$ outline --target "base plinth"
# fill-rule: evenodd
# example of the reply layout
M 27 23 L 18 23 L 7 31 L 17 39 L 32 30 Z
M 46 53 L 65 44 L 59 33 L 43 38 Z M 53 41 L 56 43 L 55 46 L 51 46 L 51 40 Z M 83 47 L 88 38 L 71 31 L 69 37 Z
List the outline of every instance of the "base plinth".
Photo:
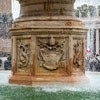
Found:
M 83 84 L 89 82 L 88 78 L 86 76 L 82 75 L 83 76 L 66 76 L 68 77 L 64 76 L 58 76 L 60 77 L 54 76 L 56 77 L 52 76 L 54 77 L 48 76 L 37 76 L 33 77 L 27 76 L 14 76 L 10 78 L 9 83 L 12 84 L 27 85 L 32 85 L 36 84 L 34 85 L 41 84 L 46 84 L 44 85 L 49 84 L 57 84 L 55 83 L 60 84 L 71 84 L 78 83 Z
M 49 83 L 60 82 L 65 83 L 82 82 L 86 79 L 84 74 L 85 68 L 84 60 L 85 42 L 86 37 L 85 36 L 87 31 L 84 26 L 84 24 L 73 16 L 74 9 L 73 5 L 74 5 L 75 0 L 45 0 L 27 0 L 29 1 L 23 0 L 18 0 L 21 6 L 20 15 L 20 16 L 14 23 L 10 31 L 12 34 L 12 67 L 13 75 L 9 81 L 9 83 L 18 84 L 31 85 L 34 83 Z
M 21 85 L 19 84 L 24 85 L 32 85 L 32 78 L 28 76 L 13 76 L 9 79 L 9 83 L 12 84 L 18 84 Z

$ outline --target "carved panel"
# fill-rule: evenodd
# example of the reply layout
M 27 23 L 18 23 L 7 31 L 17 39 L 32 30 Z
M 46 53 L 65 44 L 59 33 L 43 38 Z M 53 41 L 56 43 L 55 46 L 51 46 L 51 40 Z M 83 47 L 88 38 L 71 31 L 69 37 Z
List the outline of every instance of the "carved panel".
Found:
M 29 71 L 30 57 L 30 38 L 21 38 L 17 39 L 16 43 L 17 41 L 17 70 L 20 71 L 28 72 Z
M 73 43 L 74 43 L 73 46 L 73 64 L 75 69 L 82 69 L 84 64 L 84 39 L 82 38 L 74 38 Z
M 39 68 L 41 68 L 50 72 L 51 72 L 61 69 L 61 67 L 65 67 L 66 63 L 68 59 L 68 38 L 64 37 L 48 36 L 50 37 L 38 37 L 37 40 L 37 47 L 38 47 L 37 51 L 38 51 L 37 55 L 37 59 L 39 66 Z

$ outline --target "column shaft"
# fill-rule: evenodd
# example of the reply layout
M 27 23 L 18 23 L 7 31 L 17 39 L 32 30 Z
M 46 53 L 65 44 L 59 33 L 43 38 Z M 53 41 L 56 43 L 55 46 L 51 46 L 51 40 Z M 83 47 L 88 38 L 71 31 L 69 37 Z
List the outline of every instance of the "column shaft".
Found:
M 96 54 L 99 54 L 99 30 L 97 28 L 96 33 Z

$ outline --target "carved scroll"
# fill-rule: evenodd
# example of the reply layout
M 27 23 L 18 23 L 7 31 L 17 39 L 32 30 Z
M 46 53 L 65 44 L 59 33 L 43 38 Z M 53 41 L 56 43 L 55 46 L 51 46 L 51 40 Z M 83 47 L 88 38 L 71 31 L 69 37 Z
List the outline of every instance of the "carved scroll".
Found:
M 27 69 L 27 68 L 29 65 L 30 51 L 30 40 L 28 39 L 17 39 L 17 68 L 23 70 Z

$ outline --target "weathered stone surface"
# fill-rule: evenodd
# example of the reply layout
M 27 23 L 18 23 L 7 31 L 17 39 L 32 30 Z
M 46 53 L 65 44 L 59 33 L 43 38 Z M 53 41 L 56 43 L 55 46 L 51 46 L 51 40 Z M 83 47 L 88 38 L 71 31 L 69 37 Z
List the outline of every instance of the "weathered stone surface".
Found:
M 75 82 L 80 81 L 80 77 L 77 76 L 84 76 L 85 72 L 84 73 L 85 68 L 84 63 L 84 57 L 85 39 L 86 29 L 84 29 L 84 24 L 77 20 L 72 16 L 73 10 L 73 5 L 75 0 L 62 0 L 62 2 L 59 0 L 48 0 L 48 3 L 47 0 L 29 0 L 31 1 L 23 0 L 19 0 L 19 1 L 21 5 L 21 16 L 23 16 L 18 18 L 15 22 L 10 30 L 12 34 L 12 54 L 13 52 L 12 63 L 13 75 L 10 80 L 9 82 L 11 83 L 24 84 L 31 84 L 35 82 L 53 82 L 57 81 L 62 82 Z M 63 5 L 69 5 L 69 10 L 64 13 L 57 12 L 60 7 L 64 7 L 65 10 L 66 6 Z M 46 8 L 52 7 L 45 11 L 49 12 L 47 14 L 47 15 L 44 14 L 45 10 L 40 7 L 46 3 Z M 36 13 L 34 13 L 34 8 L 36 11 Z M 51 8 L 54 9 L 52 11 Z M 70 9 L 70 13 L 69 15 L 69 11 Z
M 29 0 L 31 1 L 23 0 L 17 0 L 20 2 L 21 6 L 21 11 L 20 16 L 42 16 L 40 15 L 45 16 L 49 16 L 47 15 L 52 16 L 63 15 L 72 16 L 73 14 L 73 5 L 75 1 L 76 0 Z

